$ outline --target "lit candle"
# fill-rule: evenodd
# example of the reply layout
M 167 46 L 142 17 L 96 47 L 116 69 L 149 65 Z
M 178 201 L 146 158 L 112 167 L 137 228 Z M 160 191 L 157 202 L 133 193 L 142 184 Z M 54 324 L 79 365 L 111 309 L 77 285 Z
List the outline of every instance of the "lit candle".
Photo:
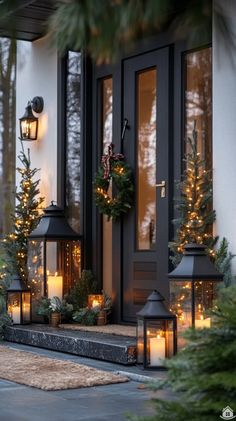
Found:
M 20 306 L 12 306 L 11 308 L 11 312 L 13 323 L 14 324 L 20 324 L 21 318 Z
M 205 318 L 205 320 L 202 314 L 200 317 L 200 319 L 196 319 L 195 322 L 195 328 L 197 329 L 206 328 L 210 328 L 211 326 L 211 318 Z
M 50 299 L 56 296 L 57 297 L 61 300 L 62 300 L 63 290 L 63 278 L 62 276 L 58 276 L 56 271 L 55 276 L 51 275 L 48 275 L 47 280 L 48 294 L 48 298 L 50 298 Z
M 150 338 L 150 365 L 153 366 L 161 366 L 163 365 L 163 361 L 165 358 L 165 338 L 160 336 L 158 334 L 156 338 Z
M 92 308 L 94 308 L 98 306 L 100 306 L 100 304 L 98 300 L 94 299 L 92 303 Z

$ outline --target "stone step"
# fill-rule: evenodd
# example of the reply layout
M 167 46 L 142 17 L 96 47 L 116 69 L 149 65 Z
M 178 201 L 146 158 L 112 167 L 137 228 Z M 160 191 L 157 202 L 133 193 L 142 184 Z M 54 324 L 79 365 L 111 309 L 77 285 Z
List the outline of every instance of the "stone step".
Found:
M 45 325 L 33 325 L 10 326 L 5 329 L 5 339 L 10 342 L 15 342 L 67 353 L 126 365 L 132 365 L 136 363 L 136 345 L 135 338 L 99 333 L 67 330 L 59 328 L 55 328 Z

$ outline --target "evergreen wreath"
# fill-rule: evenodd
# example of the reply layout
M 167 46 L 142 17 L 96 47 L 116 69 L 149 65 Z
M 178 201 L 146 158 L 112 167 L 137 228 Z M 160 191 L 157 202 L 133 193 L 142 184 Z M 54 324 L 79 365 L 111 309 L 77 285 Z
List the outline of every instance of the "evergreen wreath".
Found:
M 108 153 L 102 157 L 102 163 L 95 177 L 94 184 L 95 203 L 98 208 L 99 212 L 108 216 L 108 221 L 111 217 L 115 220 L 119 218 L 122 213 L 126 213 L 132 206 L 134 188 L 132 178 L 132 171 L 129 165 L 123 161 L 124 157 L 122 154 L 113 154 L 113 146 L 112 144 L 108 146 Z M 116 193 L 114 197 L 111 197 L 108 192 L 111 179 L 114 182 L 113 186 Z

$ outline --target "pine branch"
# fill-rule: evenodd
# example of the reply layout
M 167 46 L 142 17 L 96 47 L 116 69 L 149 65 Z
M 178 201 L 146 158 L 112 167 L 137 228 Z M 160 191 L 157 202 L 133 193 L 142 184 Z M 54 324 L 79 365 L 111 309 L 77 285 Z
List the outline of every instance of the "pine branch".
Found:
M 5 267 L 1 276 L 6 278 L 15 273 L 19 273 L 23 279 L 27 280 L 27 267 L 28 235 L 35 229 L 39 222 L 40 218 L 39 210 L 45 198 L 39 196 L 39 188 L 38 188 L 40 180 L 32 180 L 39 170 L 35 168 L 31 169 L 30 151 L 25 152 L 22 144 L 22 150 L 18 157 L 23 167 L 18 167 L 17 170 L 21 177 L 19 186 L 19 190 L 15 194 L 16 200 L 15 213 L 11 216 L 13 228 L 12 232 L 6 236 L 3 241 L 3 245 L 5 260 Z

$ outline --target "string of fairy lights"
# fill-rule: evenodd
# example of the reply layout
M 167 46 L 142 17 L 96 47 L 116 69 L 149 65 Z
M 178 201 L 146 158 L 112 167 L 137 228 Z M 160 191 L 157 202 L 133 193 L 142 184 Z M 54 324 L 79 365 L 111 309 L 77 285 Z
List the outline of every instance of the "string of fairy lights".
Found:
M 97 186 L 96 191 L 99 195 L 101 195 L 108 205 L 113 203 L 116 202 L 116 197 L 111 197 L 108 193 L 108 189 L 106 190 L 100 187 L 98 187 Z M 118 175 L 120 176 L 124 175 L 124 176 L 126 175 L 126 171 L 124 167 L 122 166 L 117 166 L 113 168 L 113 172 Z
M 205 202 L 205 190 L 206 182 L 209 182 L 208 173 L 205 169 L 201 169 L 200 153 L 196 153 L 197 156 L 195 160 L 187 160 L 188 167 L 185 172 L 185 178 L 182 184 L 181 192 L 183 197 L 185 212 L 185 217 L 183 222 L 178 231 L 179 242 L 177 248 L 177 252 L 182 253 L 186 244 L 191 242 L 201 244 L 206 244 L 208 239 L 213 238 L 210 230 L 206 228 L 206 220 L 208 217 L 208 210 Z M 210 255 L 215 256 L 215 251 L 210 246 L 208 251 Z
M 28 236 L 30 233 L 36 226 L 40 217 L 41 206 L 44 198 L 38 197 L 39 191 L 38 186 L 39 180 L 34 181 L 32 177 L 37 173 L 38 169 L 31 169 L 30 154 L 28 149 L 28 155 L 22 150 L 18 157 L 24 168 L 16 168 L 21 177 L 19 187 L 19 191 L 16 192 L 16 204 L 14 213 L 11 218 L 12 220 L 12 232 L 5 237 L 3 241 L 3 246 L 5 251 L 7 264 L 15 268 L 21 276 L 23 280 L 27 280 L 27 263 L 28 241 Z M 2 272 L 2 278 L 6 276 L 7 272 L 11 271 L 5 266 L 6 272 Z

